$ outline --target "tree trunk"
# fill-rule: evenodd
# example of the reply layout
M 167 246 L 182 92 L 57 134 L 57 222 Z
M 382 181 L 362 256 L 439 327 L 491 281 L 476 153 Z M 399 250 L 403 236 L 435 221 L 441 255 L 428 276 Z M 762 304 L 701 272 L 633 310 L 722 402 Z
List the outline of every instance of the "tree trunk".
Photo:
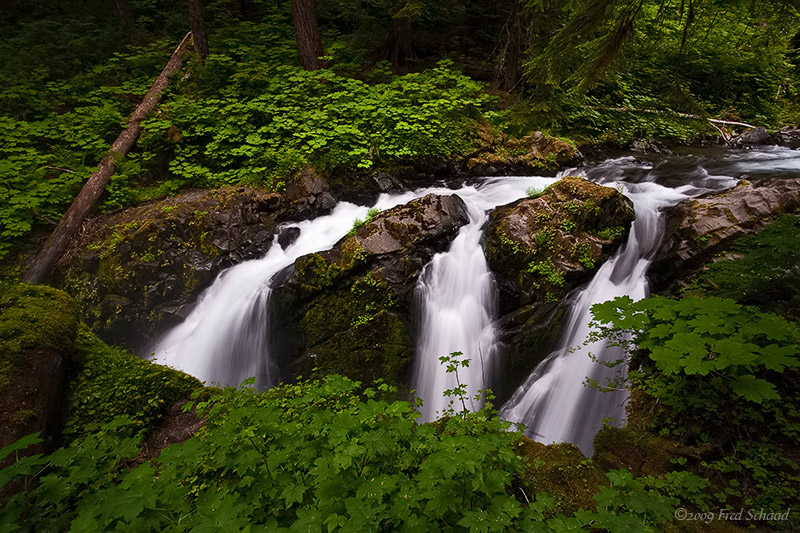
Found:
M 390 32 L 383 45 L 382 57 L 390 61 L 392 65 L 397 66 L 404 65 L 417 59 L 417 52 L 413 42 L 412 25 L 412 21 L 410 17 L 406 16 L 393 17 Z
M 523 26 L 521 0 L 514 0 L 512 6 L 512 10 L 506 26 L 506 33 L 505 42 L 502 51 L 502 55 L 501 62 L 497 78 L 502 89 L 509 92 L 519 85 L 522 80 L 521 70 L 522 56 Z
M 127 34 L 132 38 L 135 34 L 135 25 L 132 13 L 126 0 L 115 0 L 116 9 L 117 9 L 120 20 Z
M 202 4 L 201 0 L 188 0 L 188 6 L 190 25 L 193 41 L 195 49 L 204 60 L 209 55 L 209 48 L 208 39 L 203 18 L 202 8 Z
M 324 67 L 324 61 L 319 59 L 324 53 L 321 36 L 317 21 L 316 0 L 291 0 L 292 14 L 298 53 L 301 65 L 307 70 L 316 70 Z
M 128 120 L 128 127 L 122 131 L 112 145 L 110 151 L 100 162 L 97 170 L 91 175 L 34 260 L 31 266 L 22 278 L 22 282 L 38 284 L 47 282 L 73 236 L 77 233 L 85 219 L 100 198 L 116 169 L 116 162 L 127 154 L 136 142 L 140 132 L 141 121 L 153 110 L 160 100 L 162 93 L 169 83 L 169 77 L 180 70 L 182 66 L 181 57 L 192 34 L 188 33 L 173 53 L 170 59 L 145 96 Z

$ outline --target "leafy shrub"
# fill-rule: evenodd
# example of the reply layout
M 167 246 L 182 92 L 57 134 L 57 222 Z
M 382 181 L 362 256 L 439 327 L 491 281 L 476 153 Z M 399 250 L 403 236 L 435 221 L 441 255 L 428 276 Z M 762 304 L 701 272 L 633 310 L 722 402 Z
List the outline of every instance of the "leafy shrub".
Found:
M 143 360 L 119 348 L 106 345 L 82 324 L 78 332 L 75 348 L 80 364 L 80 372 L 69 382 L 67 420 L 63 436 L 68 441 L 96 431 L 101 425 L 109 423 L 117 417 L 126 416 L 130 420 L 126 428 L 137 433 L 150 429 L 169 407 L 178 401 L 189 397 L 193 391 L 203 386 L 198 380 L 181 372 Z
M 766 227 L 763 232 L 741 238 L 731 247 L 735 258 L 721 260 L 710 264 L 707 271 L 700 276 L 694 287 L 701 293 L 709 292 L 722 297 L 735 299 L 744 304 L 757 306 L 765 310 L 780 313 L 794 319 L 800 318 L 800 217 L 793 215 L 783 215 L 772 224 Z
M 798 466 L 790 453 L 781 446 L 795 446 L 800 432 L 797 416 L 800 399 L 796 385 L 800 364 L 797 326 L 778 316 L 740 305 L 729 299 L 688 297 L 678 300 L 656 297 L 634 302 L 628 296 L 593 306 L 596 330 L 591 340 L 606 339 L 637 356 L 609 364 L 615 366 L 626 361 L 631 364 L 627 378 L 628 386 L 650 398 L 637 400 L 643 405 L 650 405 L 654 414 L 652 430 L 704 449 L 721 451 L 721 458 L 700 462 L 699 466 L 711 480 L 722 474 L 730 485 L 717 486 L 715 496 L 722 505 L 732 499 L 740 504 L 755 507 L 765 506 L 776 509 L 796 505 L 800 498 Z M 610 386 L 621 386 L 619 379 Z
M 308 163 L 324 168 L 353 170 L 382 164 L 451 157 L 464 152 L 472 145 L 471 124 L 490 99 L 482 90 L 482 85 L 453 70 L 447 61 L 422 73 L 410 74 L 373 85 L 326 70 L 311 72 L 288 66 L 273 68 L 252 66 L 247 83 L 263 86 L 263 90 L 249 98 L 242 98 L 243 88 L 231 87 L 213 96 L 199 99 L 194 95 L 177 96 L 163 107 L 164 114 L 146 122 L 147 137 L 155 148 L 173 125 L 180 130 L 182 141 L 174 147 L 175 155 L 169 166 L 173 173 L 201 185 L 250 182 L 272 185 Z
M 513 446 L 519 436 L 487 408 L 474 413 L 461 412 L 432 424 L 416 424 L 417 413 L 409 402 L 384 400 L 381 396 L 394 394 L 386 385 L 361 390 L 359 384 L 339 376 L 328 376 L 322 380 L 280 387 L 259 395 L 249 389 L 228 389 L 195 406 L 208 425 L 196 437 L 165 449 L 157 460 L 130 468 L 130 460 L 139 453 L 140 436 L 130 437 L 130 417 L 120 417 L 48 456 L 25 457 L 0 472 L 0 486 L 27 475 L 39 480 L 30 490 L 11 497 L 0 512 L 0 523 L 29 530 L 170 529 L 226 530 L 260 526 L 272 531 L 342 530 L 347 531 L 399 530 L 504 531 L 524 530 L 563 531 L 565 527 L 618 531 L 623 529 L 654 530 L 659 523 L 671 521 L 677 499 L 659 491 L 658 484 L 674 492 L 697 481 L 692 478 L 667 480 L 637 479 L 624 469 L 607 473 L 611 484 L 596 495 L 596 510 L 579 510 L 573 517 L 553 516 L 554 499 L 544 494 L 531 495 L 531 503 L 511 495 L 513 477 L 524 467 Z M 28 437 L 0 451 L 1 458 L 29 444 L 35 439 Z

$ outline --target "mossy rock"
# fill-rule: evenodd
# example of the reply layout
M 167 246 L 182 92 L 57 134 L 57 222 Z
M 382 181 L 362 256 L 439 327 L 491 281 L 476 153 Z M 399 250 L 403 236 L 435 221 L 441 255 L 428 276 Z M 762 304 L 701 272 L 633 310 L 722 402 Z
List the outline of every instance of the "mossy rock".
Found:
M 591 460 L 585 457 L 575 445 L 565 443 L 545 445 L 523 436 L 516 444 L 515 452 L 523 458 L 524 469 L 519 478 L 518 483 L 525 492 L 528 499 L 532 500 L 536 494 L 545 493 L 554 498 L 556 507 L 553 512 L 568 515 L 580 509 L 593 509 L 596 505 L 594 497 L 600 486 L 608 484 L 604 471 Z
M 309 347 L 307 355 L 321 375 L 340 374 L 364 383 L 371 383 L 380 378 L 393 385 L 403 382 L 414 345 L 407 326 L 396 314 L 386 310 L 381 310 L 373 315 L 330 337 L 322 343 Z
M 83 320 L 105 340 L 138 351 L 150 344 L 158 334 L 182 320 L 183 311 L 215 277 L 220 270 L 237 262 L 263 255 L 271 246 L 274 231 L 281 214 L 281 196 L 253 187 L 225 187 L 215 191 L 189 191 L 177 197 L 152 202 L 90 220 L 65 269 L 58 277 L 58 284 L 78 300 Z
M 338 373 L 366 383 L 380 377 L 392 385 L 402 385 L 407 375 L 407 366 L 413 347 L 411 330 L 415 317 L 413 294 L 419 275 L 435 253 L 442 251 L 468 220 L 466 206 L 458 196 L 430 195 L 382 212 L 341 240 L 330 250 L 303 256 L 277 282 L 270 301 L 274 352 L 283 355 L 278 364 L 285 379 L 307 375 L 315 368 L 324 373 Z
M 578 177 L 567 177 L 554 184 L 536 198 L 524 199 L 499 208 L 492 213 L 486 235 L 486 255 L 490 268 L 511 284 L 518 293 L 521 304 L 556 301 L 578 284 L 584 281 L 608 258 L 610 253 L 623 239 L 634 217 L 632 203 L 615 189 L 598 185 Z
M 88 433 L 119 416 L 128 416 L 132 422 L 130 428 L 136 432 L 145 432 L 153 428 L 160 418 L 178 401 L 188 399 L 193 392 L 203 388 L 202 383 L 195 378 L 179 371 L 141 359 L 120 348 L 107 345 L 81 323 L 75 343 L 75 364 L 67 386 L 66 401 L 66 423 L 63 434 L 64 440 L 69 441 Z
M 575 144 L 570 140 L 549 135 L 542 132 L 532 132 L 522 137 L 514 137 L 495 131 L 487 124 L 483 124 L 479 130 L 476 140 L 476 150 L 466 158 L 465 165 L 467 169 L 475 173 L 490 174 L 503 174 L 557 169 L 565 165 L 579 161 L 582 157 Z
M 599 465 L 607 470 L 622 468 L 629 470 L 637 476 L 649 475 L 654 476 L 661 476 L 673 470 L 674 466 L 671 460 L 680 455 L 678 443 L 656 436 L 644 431 L 636 431 L 626 428 L 617 428 L 605 425 L 596 436 L 593 444 L 594 450 L 593 460 Z
M 614 188 L 601 186 L 579 177 L 566 177 L 545 190 L 537 198 L 526 198 L 496 209 L 490 216 L 485 238 L 487 263 L 495 274 L 501 293 L 501 329 L 509 360 L 509 383 L 520 383 L 554 346 L 563 310 L 562 301 L 568 293 L 589 279 L 625 238 L 635 216 L 632 203 Z
M 12 287 L 0 297 L 0 369 L 13 370 L 25 351 L 36 348 L 51 348 L 63 353 L 68 353 L 72 348 L 79 321 L 79 317 L 75 301 L 65 292 L 46 286 L 21 284 Z M 3 384 L 5 372 L 0 370 L 0 385 Z
M 0 296 L 0 447 L 7 445 L 24 436 L 36 432 L 41 434 L 43 442 L 26 450 L 27 454 L 45 452 L 52 449 L 58 432 L 64 371 L 71 358 L 79 320 L 77 307 L 73 299 L 63 292 L 46 286 L 20 284 L 13 286 Z

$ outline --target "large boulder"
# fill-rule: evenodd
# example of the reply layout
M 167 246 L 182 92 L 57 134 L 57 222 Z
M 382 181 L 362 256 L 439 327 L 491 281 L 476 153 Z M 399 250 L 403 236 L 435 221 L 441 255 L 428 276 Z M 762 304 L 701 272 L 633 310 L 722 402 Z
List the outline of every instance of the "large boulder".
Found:
M 768 132 L 765 127 L 757 127 L 746 130 L 746 131 L 730 140 L 731 144 L 744 147 L 751 146 L 774 144 L 776 138 Z
M 764 226 L 775 219 L 780 213 L 790 213 L 800 209 L 800 179 L 771 179 L 755 183 L 743 180 L 734 188 L 682 201 L 668 211 L 666 237 L 648 274 L 653 287 L 656 291 L 673 290 L 685 285 L 700 269 L 718 254 L 726 250 L 738 237 L 763 230 Z
M 432 194 L 378 214 L 353 234 L 342 239 L 330 250 L 301 257 L 276 282 L 271 298 L 272 338 L 281 359 L 278 363 L 284 377 L 291 378 L 301 374 L 306 375 L 315 368 L 324 373 L 340 373 L 357 380 L 368 381 L 381 377 L 394 384 L 405 381 L 409 359 L 414 347 L 411 329 L 414 319 L 413 299 L 417 278 L 434 254 L 445 249 L 460 227 L 468 221 L 466 206 L 458 196 L 440 196 Z
M 310 171 L 304 171 L 281 195 L 253 187 L 225 187 L 214 191 L 204 190 L 188 191 L 176 197 L 155 201 L 90 220 L 60 274 L 58 283 L 79 302 L 83 319 L 103 340 L 137 351 L 151 344 L 159 334 L 183 320 L 198 296 L 220 271 L 242 261 L 263 256 L 273 243 L 276 228 L 281 221 L 313 217 L 329 211 L 336 203 L 324 180 Z
M 501 290 L 500 323 L 504 343 L 509 347 L 508 375 L 503 381 L 512 391 L 547 354 L 558 339 L 566 306 L 565 296 L 580 284 L 586 282 L 624 238 L 634 217 L 632 202 L 615 189 L 598 185 L 578 177 L 566 177 L 547 189 L 538 198 L 527 198 L 499 208 L 492 213 L 486 233 L 486 255 L 489 266 L 496 275 Z
M 32 285 L 17 285 L 0 296 L 0 449 L 28 434 L 39 432 L 43 442 L 25 450 L 23 454 L 44 453 L 53 449 L 61 421 L 62 392 L 66 367 L 72 356 L 73 347 L 79 323 L 79 315 L 74 301 L 64 292 L 49 287 Z M 9 456 L 0 466 L 5 466 L 13 459 Z
M 794 149 L 800 148 L 800 128 L 785 126 L 775 134 L 776 143 L 782 146 Z
M 542 132 L 534 132 L 519 138 L 493 131 L 488 125 L 483 125 L 477 134 L 477 149 L 466 157 L 464 165 L 467 172 L 473 175 L 493 175 L 528 174 L 533 171 L 552 170 L 570 164 L 574 164 L 581 160 L 582 156 L 572 141 L 548 135 Z

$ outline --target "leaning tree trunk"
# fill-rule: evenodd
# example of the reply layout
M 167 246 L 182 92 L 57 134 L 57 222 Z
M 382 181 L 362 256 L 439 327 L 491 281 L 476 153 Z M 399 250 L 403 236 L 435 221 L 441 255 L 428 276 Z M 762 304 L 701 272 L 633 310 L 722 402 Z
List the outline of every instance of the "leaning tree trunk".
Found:
M 316 0 L 291 0 L 292 14 L 298 53 L 301 65 L 307 70 L 316 70 L 324 67 L 324 61 L 318 58 L 324 55 L 322 41 L 317 19 Z
M 209 45 L 202 12 L 202 4 L 201 0 L 188 0 L 188 6 L 190 25 L 192 36 L 195 49 L 204 60 L 209 55 Z
M 180 70 L 182 66 L 182 55 L 192 34 L 188 33 L 173 53 L 170 59 L 145 96 L 129 118 L 127 128 L 120 133 L 108 153 L 100 162 L 96 171 L 91 175 L 34 260 L 31 266 L 21 279 L 25 283 L 44 283 L 48 281 L 56 265 L 64 253 L 70 241 L 80 228 L 83 222 L 99 199 L 115 171 L 117 161 L 126 155 L 136 142 L 140 133 L 141 121 L 153 110 L 160 100 L 162 93 L 169 83 L 169 77 Z

